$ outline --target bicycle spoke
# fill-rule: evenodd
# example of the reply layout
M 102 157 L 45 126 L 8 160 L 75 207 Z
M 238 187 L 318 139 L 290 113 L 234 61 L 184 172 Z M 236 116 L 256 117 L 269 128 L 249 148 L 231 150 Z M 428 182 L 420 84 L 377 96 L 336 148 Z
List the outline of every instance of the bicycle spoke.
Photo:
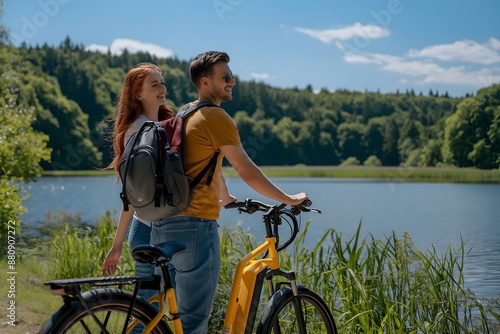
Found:
M 298 296 L 294 296 L 290 290 L 279 295 L 279 299 L 273 300 L 266 306 L 270 308 L 269 312 L 264 311 L 265 315 L 261 320 L 258 327 L 257 333 L 264 334 L 311 334 L 322 333 L 335 334 L 337 333 L 333 319 L 324 301 L 317 295 L 308 289 L 300 288 L 300 292 Z
M 91 334 L 91 331 L 90 330 L 84 321 L 80 321 L 80 323 L 86 332 L 87 334 Z
M 109 333 L 122 333 L 125 324 L 125 329 L 128 323 L 127 319 L 126 312 L 122 312 L 107 310 L 103 312 L 95 312 L 95 315 L 100 324 L 96 323 L 95 319 L 90 318 L 92 317 L 87 316 L 79 320 L 79 326 L 74 326 L 67 329 L 66 333 L 83 334 L 93 334 L 98 333 L 102 334 Z
M 294 306 L 293 303 L 288 304 L 280 313 L 274 328 L 273 333 L 280 334 L 286 334 L 297 333 L 301 334 L 312 333 L 323 333 L 327 330 L 324 325 L 324 321 L 321 316 L 313 306 L 309 305 L 304 301 L 298 301 L 298 307 Z M 299 319 L 301 318 L 300 314 L 302 314 L 303 319 Z

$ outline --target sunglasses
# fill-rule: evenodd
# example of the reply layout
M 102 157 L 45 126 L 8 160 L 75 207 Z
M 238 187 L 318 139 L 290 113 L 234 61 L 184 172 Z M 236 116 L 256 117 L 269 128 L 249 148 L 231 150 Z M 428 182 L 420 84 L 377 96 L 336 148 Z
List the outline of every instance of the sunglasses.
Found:
M 229 83 L 230 81 L 235 79 L 234 75 L 231 73 L 225 73 L 224 78 L 223 76 L 225 83 Z

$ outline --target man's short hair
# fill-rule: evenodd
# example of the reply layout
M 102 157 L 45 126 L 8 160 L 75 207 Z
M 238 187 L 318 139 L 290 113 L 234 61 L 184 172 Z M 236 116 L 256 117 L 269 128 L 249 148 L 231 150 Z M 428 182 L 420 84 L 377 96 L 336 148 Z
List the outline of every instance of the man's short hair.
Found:
M 221 62 L 225 63 L 229 63 L 230 59 L 229 55 L 225 52 L 213 51 L 209 51 L 199 55 L 194 59 L 191 62 L 189 66 L 190 77 L 193 84 L 198 87 L 201 78 L 212 74 L 212 69 L 213 65 Z

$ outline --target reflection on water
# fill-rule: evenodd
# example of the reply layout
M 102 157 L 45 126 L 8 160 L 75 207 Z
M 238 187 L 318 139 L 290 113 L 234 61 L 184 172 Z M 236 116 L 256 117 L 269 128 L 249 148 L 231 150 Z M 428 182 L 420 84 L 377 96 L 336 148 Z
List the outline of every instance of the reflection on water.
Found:
M 364 180 L 317 178 L 276 178 L 272 180 L 288 193 L 307 192 L 313 202 L 313 206 L 322 210 L 322 214 L 304 214 L 302 220 L 312 219 L 313 225 L 308 233 L 306 241 L 313 245 L 320 239 L 328 228 L 334 228 L 349 239 L 354 233 L 362 220 L 362 233 L 383 239 L 392 235 L 394 231 L 398 237 L 407 231 L 418 248 L 424 250 L 432 246 L 441 253 L 450 245 L 457 251 L 462 239 L 466 241 L 466 251 L 470 250 L 465 265 L 466 286 L 471 288 L 478 296 L 500 296 L 500 185 L 468 184 L 390 183 L 378 180 Z M 24 187 L 32 195 L 25 203 L 29 211 L 21 218 L 33 226 L 39 224 L 47 210 L 56 212 L 61 208 L 69 212 L 81 212 L 84 221 L 92 222 L 103 215 L 106 210 L 112 210 L 117 218 L 121 205 L 119 194 L 121 187 L 114 177 L 85 177 L 43 178 Z M 234 210 L 222 210 L 219 221 L 222 225 L 233 226 L 238 221 L 258 238 L 264 234 L 258 215 L 240 215 Z M 227 182 L 231 193 L 241 199 L 249 197 L 266 201 L 238 178 L 228 178 Z
M 499 296 L 500 286 L 500 275 L 499 271 L 500 265 L 500 248 L 498 244 L 487 243 L 482 245 L 481 247 L 476 246 L 466 258 L 464 269 L 464 274 L 467 284 L 477 296 L 491 296 L 493 291 L 495 296 Z

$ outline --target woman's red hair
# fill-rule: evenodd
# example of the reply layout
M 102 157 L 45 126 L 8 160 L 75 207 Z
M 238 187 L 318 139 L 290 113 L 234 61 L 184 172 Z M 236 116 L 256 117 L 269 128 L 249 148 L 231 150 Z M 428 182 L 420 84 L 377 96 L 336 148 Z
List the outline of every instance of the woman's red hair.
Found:
M 157 66 L 151 63 L 141 63 L 130 69 L 125 78 L 121 94 L 118 103 L 118 110 L 114 124 L 113 137 L 114 158 L 108 167 L 117 171 L 119 163 L 122 157 L 124 150 L 124 141 L 125 133 L 131 125 L 143 112 L 143 107 L 137 96 L 141 89 L 145 79 L 150 72 L 155 70 L 161 73 L 161 69 Z M 158 119 L 159 121 L 173 117 L 173 112 L 171 106 L 166 103 L 161 105 L 158 111 Z

